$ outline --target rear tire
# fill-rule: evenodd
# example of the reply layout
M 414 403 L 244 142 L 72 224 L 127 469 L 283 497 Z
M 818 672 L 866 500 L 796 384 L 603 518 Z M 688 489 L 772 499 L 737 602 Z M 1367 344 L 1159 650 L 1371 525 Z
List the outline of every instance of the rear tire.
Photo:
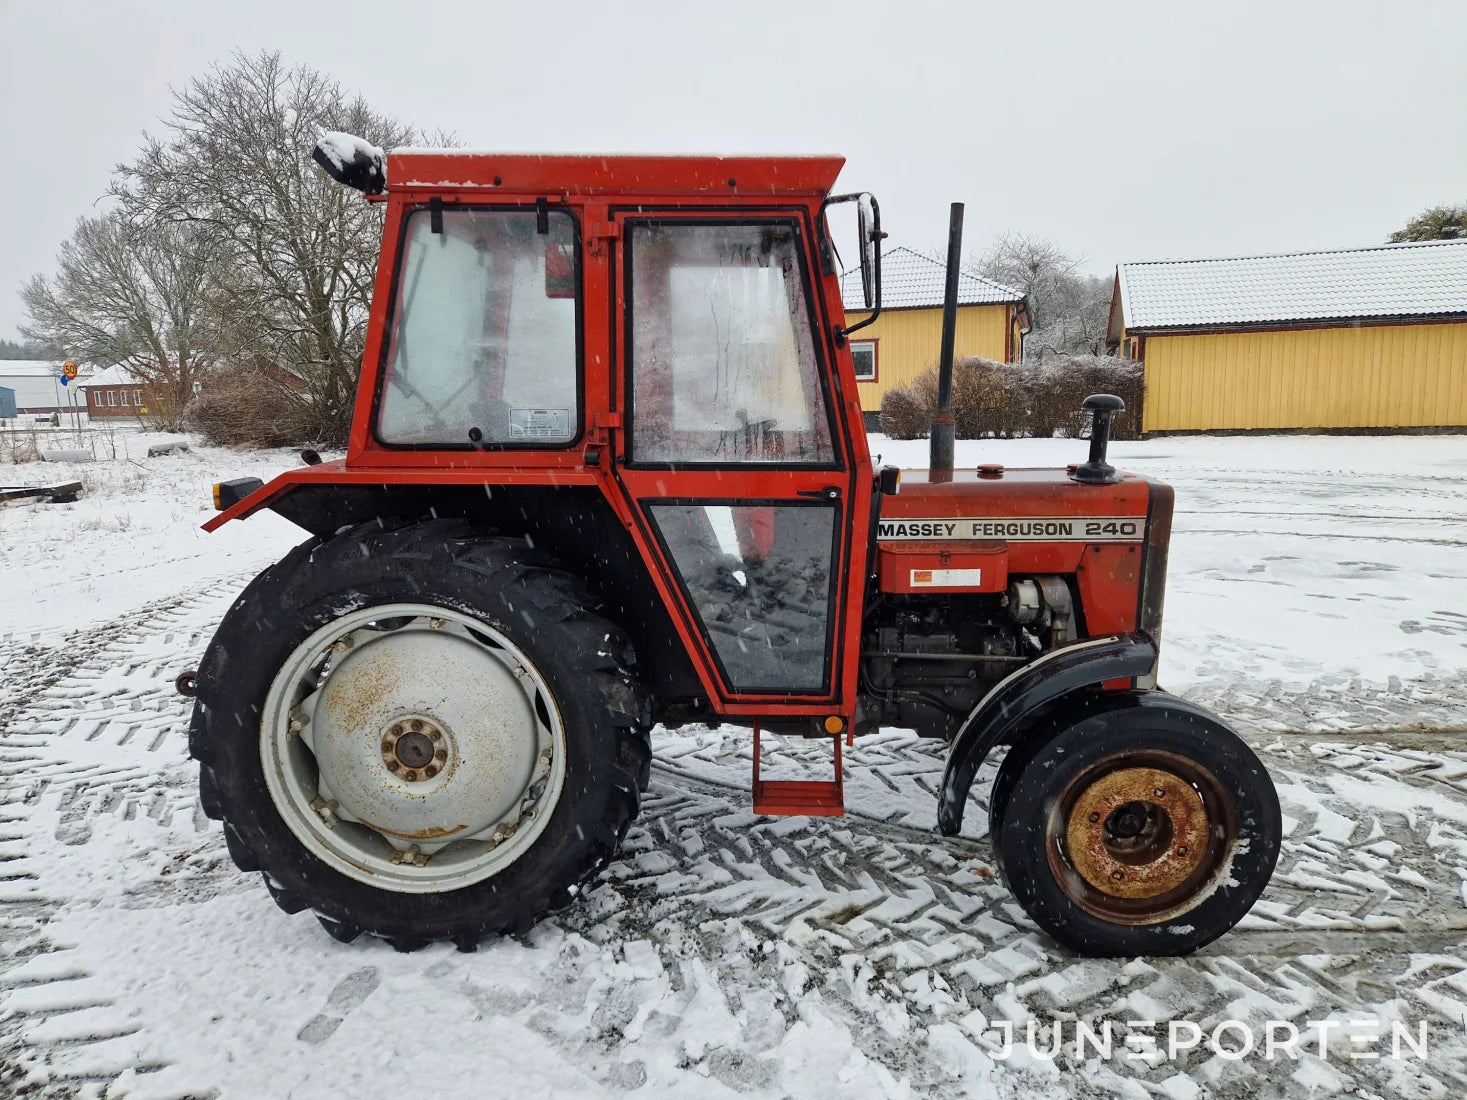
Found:
M 1088 956 L 1185 955 L 1226 933 L 1251 909 L 1272 876 L 1281 843 L 1281 813 L 1272 779 L 1248 745 L 1207 711 L 1160 692 L 1141 692 L 1090 703 L 1070 717 L 1056 716 L 1063 728 L 1050 739 L 1010 754 L 1015 773 L 997 810 L 999 820 L 994 842 L 1006 883 L 1032 920 L 1053 938 Z
M 345 942 L 366 931 L 404 950 L 445 939 L 468 951 L 485 934 L 523 931 L 570 900 L 612 857 L 639 808 L 639 788 L 650 766 L 647 704 L 631 670 L 634 658 L 624 633 L 598 614 L 581 580 L 542 563 L 518 540 L 477 537 L 459 521 L 435 521 L 387 531 L 375 522 L 299 548 L 255 579 L 225 616 L 201 665 L 189 749 L 201 765 L 201 802 L 208 816 L 222 819 L 231 855 L 242 870 L 262 872 L 271 894 L 286 913 L 311 907 L 332 937 Z M 376 699 L 376 686 L 392 677 L 358 674 L 343 705 L 326 688 L 356 653 L 380 655 L 383 669 L 410 668 L 413 653 L 430 653 L 447 638 L 484 674 L 441 685 L 444 709 L 489 682 L 509 684 L 505 707 L 481 707 L 456 715 L 460 737 L 444 722 L 449 760 L 410 774 L 399 760 L 413 760 L 406 718 L 379 735 L 375 717 L 352 727 L 353 706 L 389 714 L 397 698 Z M 506 772 L 492 752 L 507 746 L 534 763 L 534 776 L 508 788 L 506 817 L 473 831 L 458 820 L 475 809 L 480 788 Z M 332 637 L 338 623 L 347 625 L 331 655 L 311 666 L 310 647 Z M 403 699 L 431 696 L 418 677 L 400 691 Z M 333 726 L 311 721 L 327 701 Z M 437 735 L 433 714 L 423 714 L 423 731 Z M 365 776 L 374 802 L 355 794 Z M 526 750 L 520 727 L 539 731 Z M 321 792 L 304 811 L 313 777 Z M 313 805 L 317 800 L 339 811 L 336 820 Z M 413 822 L 416 833 L 376 810 Z

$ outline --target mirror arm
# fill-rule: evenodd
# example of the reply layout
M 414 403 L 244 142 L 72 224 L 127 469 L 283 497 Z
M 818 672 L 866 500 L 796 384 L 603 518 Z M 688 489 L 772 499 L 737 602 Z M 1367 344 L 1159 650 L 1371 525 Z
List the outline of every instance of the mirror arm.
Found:
M 874 302 L 870 315 L 864 320 L 852 326 L 834 325 L 832 334 L 836 347 L 844 347 L 849 335 L 876 322 L 882 311 L 881 276 L 882 249 L 881 241 L 886 235 L 880 229 L 879 206 L 872 195 L 872 205 L 875 215 L 872 231 L 876 241 L 873 270 Z M 828 196 L 822 204 L 820 221 L 822 265 L 826 267 L 825 274 L 841 274 L 833 270 L 831 259 L 834 255 L 834 247 L 826 232 L 828 227 L 823 214 L 832 205 L 859 200 L 865 192 L 855 192 Z M 863 253 L 865 242 L 861 242 Z

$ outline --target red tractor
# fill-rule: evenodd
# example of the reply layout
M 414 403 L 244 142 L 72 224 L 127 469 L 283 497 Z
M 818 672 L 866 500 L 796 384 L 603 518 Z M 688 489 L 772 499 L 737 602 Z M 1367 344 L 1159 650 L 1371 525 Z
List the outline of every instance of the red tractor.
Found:
M 754 809 L 759 813 L 840 814 L 841 740 L 887 725 L 950 742 L 937 815 L 941 833 L 957 833 L 979 763 L 1006 747 L 987 805 L 995 858 L 1009 888 L 1045 932 L 1086 955 L 1184 954 L 1231 929 L 1265 889 L 1280 847 L 1280 812 L 1272 782 L 1253 752 L 1215 716 L 1155 687 L 1173 492 L 1105 464 L 1105 430 L 1117 399 L 1096 397 L 1092 461 L 1066 469 L 875 470 L 868 450 L 826 209 L 857 201 L 862 271 L 873 311 L 880 309 L 878 210 L 869 196 L 832 195 L 840 157 L 533 156 L 441 151 L 381 152 L 336 135 L 316 151 L 329 173 L 386 205 L 384 239 L 347 458 L 218 485 L 212 530 L 267 507 L 304 528 L 311 538 L 252 582 L 223 619 L 198 672 L 190 742 L 205 812 L 220 820 L 237 866 L 257 872 L 286 911 L 308 908 L 342 941 L 370 932 L 405 950 L 440 939 L 470 950 L 483 935 L 524 929 L 570 900 L 616 853 L 648 782 L 654 724 L 732 723 L 833 741 L 834 782 L 761 782 L 755 748 Z

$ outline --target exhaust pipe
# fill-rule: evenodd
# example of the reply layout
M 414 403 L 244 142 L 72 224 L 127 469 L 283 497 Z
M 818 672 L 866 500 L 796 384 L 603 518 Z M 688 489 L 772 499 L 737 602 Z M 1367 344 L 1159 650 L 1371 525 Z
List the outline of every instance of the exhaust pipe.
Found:
M 964 204 L 956 202 L 951 204 L 941 346 L 939 365 L 937 407 L 930 429 L 929 479 L 933 482 L 951 482 L 954 463 L 955 421 L 951 410 L 955 333 Z

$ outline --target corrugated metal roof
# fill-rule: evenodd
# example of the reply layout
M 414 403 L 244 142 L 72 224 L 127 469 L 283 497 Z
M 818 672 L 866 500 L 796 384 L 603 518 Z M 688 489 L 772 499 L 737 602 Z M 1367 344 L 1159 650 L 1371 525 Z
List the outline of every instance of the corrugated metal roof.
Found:
M 1228 258 L 1156 261 L 1122 264 L 1118 269 L 1124 325 L 1129 330 L 1170 327 L 1467 313 L 1467 241 L 1439 241 L 1353 249 Z
M 61 361 L 41 360 L 0 360 L 0 377 L 59 377 L 61 373 Z
M 902 246 L 893 246 L 882 253 L 882 308 L 941 307 L 945 298 L 946 262 Z M 1023 292 L 967 271 L 960 272 L 958 304 L 962 305 L 1015 303 L 1023 300 Z M 859 267 L 844 272 L 841 278 L 842 299 L 847 312 L 865 312 Z

